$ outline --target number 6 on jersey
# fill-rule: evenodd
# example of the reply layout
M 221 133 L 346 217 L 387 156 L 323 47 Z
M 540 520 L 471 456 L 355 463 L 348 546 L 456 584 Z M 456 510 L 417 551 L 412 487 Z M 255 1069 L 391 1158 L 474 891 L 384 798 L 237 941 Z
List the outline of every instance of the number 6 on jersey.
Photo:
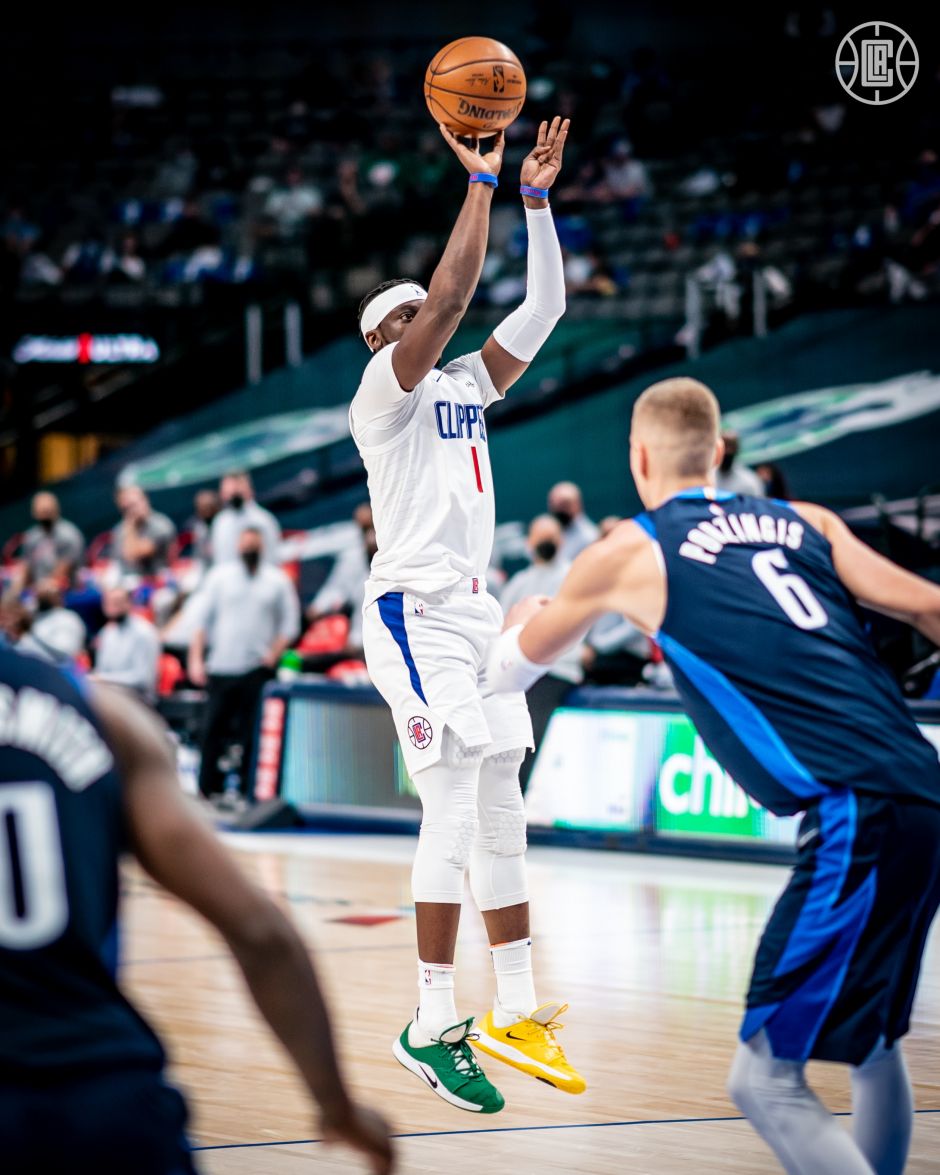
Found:
M 771 594 L 790 620 L 802 630 L 814 630 L 825 626 L 830 619 L 824 608 L 805 581 L 795 573 L 780 574 L 790 565 L 782 548 L 775 548 L 757 553 L 752 560 L 753 570 L 763 585 Z

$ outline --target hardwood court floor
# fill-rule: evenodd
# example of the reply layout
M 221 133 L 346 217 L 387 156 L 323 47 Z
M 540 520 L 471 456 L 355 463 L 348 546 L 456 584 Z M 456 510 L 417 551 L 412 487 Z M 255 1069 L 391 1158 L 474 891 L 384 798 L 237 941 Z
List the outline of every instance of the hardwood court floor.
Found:
M 741 1119 L 723 1092 L 756 937 L 786 874 L 780 868 L 544 848 L 529 852 L 538 997 L 571 1001 L 562 1039 L 570 1058 L 585 1074 L 590 1088 L 580 1097 L 565 1095 L 491 1060 L 486 1068 L 508 1101 L 503 1113 L 483 1119 L 445 1106 L 392 1059 L 389 1044 L 412 1014 L 416 977 L 409 876 L 413 840 L 300 834 L 243 835 L 227 838 L 247 870 L 287 905 L 315 949 L 349 1073 L 359 1095 L 384 1110 L 400 1135 L 400 1170 L 406 1173 L 511 1171 L 511 1175 L 711 1172 L 752 1173 L 776 1171 L 772 1157 Z M 199 1168 L 208 1175 L 285 1175 L 362 1170 L 347 1153 L 318 1144 L 315 1121 L 293 1072 L 244 993 L 239 974 L 215 934 L 132 868 L 126 877 L 123 983 L 166 1040 L 173 1062 L 171 1076 L 189 1096 Z M 940 1172 L 940 934 L 933 934 L 907 1049 L 918 1111 L 909 1173 Z M 481 920 L 467 904 L 458 949 L 457 1003 L 462 1015 L 483 1014 L 494 988 Z M 848 1074 L 837 1066 L 814 1066 L 810 1076 L 831 1108 L 848 1110 Z M 340 919 L 389 917 L 370 926 Z

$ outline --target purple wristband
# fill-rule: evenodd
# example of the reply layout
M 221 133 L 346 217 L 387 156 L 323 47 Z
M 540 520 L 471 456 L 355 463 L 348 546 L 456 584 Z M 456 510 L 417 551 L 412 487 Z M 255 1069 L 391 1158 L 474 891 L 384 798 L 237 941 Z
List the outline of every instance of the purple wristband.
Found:
M 525 185 L 520 185 L 520 193 L 524 196 L 546 199 L 549 197 L 549 189 L 543 189 Z
M 494 188 L 498 187 L 498 179 L 496 175 L 490 173 L 476 172 L 470 174 L 468 183 L 478 182 L 488 184 Z

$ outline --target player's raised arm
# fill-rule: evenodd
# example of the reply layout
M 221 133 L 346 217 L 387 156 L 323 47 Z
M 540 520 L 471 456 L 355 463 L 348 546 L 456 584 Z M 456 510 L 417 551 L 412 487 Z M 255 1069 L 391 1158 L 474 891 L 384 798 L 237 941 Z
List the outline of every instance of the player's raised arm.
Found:
M 928 580 L 898 566 L 876 552 L 854 536 L 842 519 L 829 510 L 811 503 L 796 502 L 793 506 L 809 523 L 824 534 L 831 546 L 834 567 L 840 579 L 855 599 L 866 606 L 910 624 L 936 645 L 940 645 L 940 587 Z
M 441 133 L 471 175 L 464 203 L 441 259 L 430 282 L 426 300 L 413 311 L 413 320 L 398 340 L 391 361 L 394 373 L 402 390 L 411 391 L 437 363 L 445 346 L 454 333 L 467 308 L 478 283 L 487 247 L 490 209 L 495 184 L 483 177 L 498 177 L 506 139 L 502 131 L 497 135 L 490 151 L 483 155 L 478 148 L 478 139 L 470 148 L 441 125 Z M 373 350 L 378 349 L 367 333 L 366 341 Z
M 97 686 L 92 702 L 123 772 L 125 809 L 132 849 L 145 869 L 162 885 L 205 917 L 224 937 L 242 971 L 256 1004 L 298 1067 L 321 1110 L 324 1137 L 350 1144 L 368 1157 L 373 1171 L 384 1174 L 393 1168 L 387 1124 L 376 1114 L 351 1102 L 335 1054 L 328 1014 L 307 950 L 294 927 L 277 906 L 244 876 L 212 831 L 191 808 L 179 788 L 169 742 L 159 722 L 127 693 Z
M 482 357 L 496 390 L 502 395 L 521 376 L 546 340 L 565 309 L 565 283 L 561 250 L 548 202 L 548 193 L 561 169 L 563 152 L 570 121 L 556 116 L 550 125 L 542 121 L 536 145 L 523 161 L 520 178 L 522 198 L 525 205 L 528 235 L 527 288 L 525 301 L 497 327 L 482 348 Z
M 539 596 L 527 599 L 509 611 L 502 634 L 490 647 L 487 665 L 487 684 L 498 693 L 529 688 L 559 656 L 584 636 L 597 619 L 609 612 L 620 612 L 649 633 L 658 630 L 665 607 L 665 590 L 662 572 L 649 539 L 637 524 L 628 521 L 616 529 L 608 538 L 588 546 L 574 562 L 556 598 L 547 602 Z

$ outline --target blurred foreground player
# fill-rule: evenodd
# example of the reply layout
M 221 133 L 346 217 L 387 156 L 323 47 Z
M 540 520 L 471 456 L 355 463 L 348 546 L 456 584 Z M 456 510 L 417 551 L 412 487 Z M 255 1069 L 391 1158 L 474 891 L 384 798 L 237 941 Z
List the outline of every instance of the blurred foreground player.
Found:
M 360 310 L 360 331 L 372 354 L 350 409 L 350 428 L 366 466 L 378 548 L 372 562 L 363 615 L 363 642 L 370 677 L 390 706 L 409 771 L 422 801 L 423 817 L 412 878 L 417 921 L 419 1008 L 392 1048 L 397 1059 L 447 1103 L 468 1111 L 494 1113 L 505 1101 L 480 1068 L 468 1043 L 472 1020 L 457 1017 L 454 990 L 454 955 L 466 873 L 486 925 L 496 977 L 496 1002 L 471 1035 L 477 1048 L 560 1089 L 580 1094 L 585 1082 L 568 1064 L 554 1034 L 562 1004 L 537 1005 L 532 969 L 525 853 L 527 832 L 518 772 L 533 734 L 524 696 L 492 696 L 482 668 L 488 644 L 499 632 L 503 614 L 483 579 L 492 553 L 495 513 L 484 413 L 525 372 L 565 308 L 562 257 L 547 198 L 559 171 L 568 123 L 541 124 L 537 144 L 522 163 L 521 186 L 529 237 L 527 297 L 478 350 L 439 367 L 441 354 L 457 328 L 476 289 L 486 251 L 490 210 L 505 143 L 500 135 L 486 156 L 440 129 L 471 176 L 463 206 L 427 292 L 412 281 L 389 281 L 366 296 Z
M 689 716 L 721 764 L 755 801 L 781 816 L 803 811 L 795 869 L 760 941 L 729 1087 L 732 1097 L 790 1172 L 842 1175 L 889 1175 L 903 1170 L 913 1123 L 912 1094 L 902 1052 L 927 934 L 940 901 L 940 765 L 865 633 L 855 601 L 913 624 L 934 643 L 940 643 L 940 588 L 893 565 L 854 538 L 838 517 L 815 504 L 781 502 L 715 490 L 712 472 L 722 457 L 717 401 L 708 389 L 691 379 L 671 379 L 647 388 L 634 407 L 629 462 L 645 511 L 580 555 L 554 601 L 529 600 L 512 612 L 488 659 L 491 688 L 524 689 L 602 614 L 618 610 L 659 641 Z M 852 1138 L 807 1087 L 803 1068 L 810 1057 L 852 1066 Z
M 157 720 L 126 692 L 99 685 L 89 697 L 69 678 L 39 660 L 0 647 L 0 1155 L 7 1175 L 60 1171 L 83 1175 L 181 1175 L 195 1171 L 184 1132 L 187 1111 L 181 1095 L 163 1081 L 164 1053 L 154 1033 L 122 995 L 115 982 L 118 857 L 127 844 L 154 879 L 207 918 L 225 938 L 263 1015 L 294 1060 L 320 1109 L 323 1136 L 347 1143 L 367 1156 L 375 1173 L 391 1171 L 389 1132 L 379 1116 L 350 1102 L 335 1057 L 327 1012 L 303 942 L 280 910 L 244 877 L 180 791 L 167 738 Z

